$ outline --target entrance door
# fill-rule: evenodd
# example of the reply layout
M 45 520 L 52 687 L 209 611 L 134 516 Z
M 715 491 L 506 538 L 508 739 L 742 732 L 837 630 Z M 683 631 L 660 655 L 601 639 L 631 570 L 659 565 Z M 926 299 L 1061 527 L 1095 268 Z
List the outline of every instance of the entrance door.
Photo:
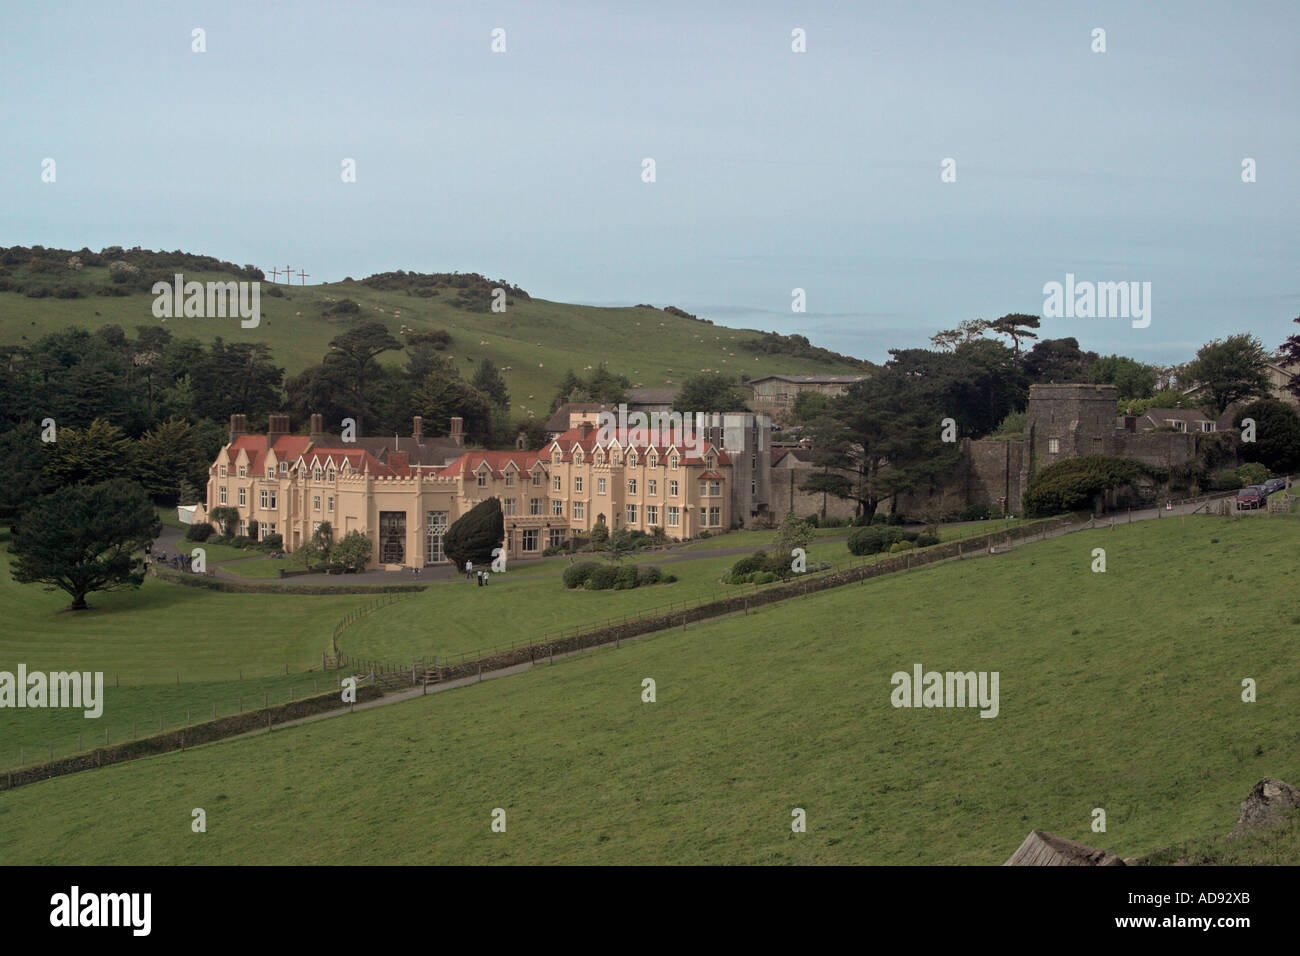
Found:
M 446 558 L 443 549 L 443 537 L 448 527 L 448 512 L 443 511 L 439 512 L 431 511 L 426 514 L 426 553 L 425 560 L 426 564 L 436 564 L 446 562 Z
M 379 540 L 380 562 L 386 564 L 405 564 L 406 512 L 381 511 L 379 525 Z

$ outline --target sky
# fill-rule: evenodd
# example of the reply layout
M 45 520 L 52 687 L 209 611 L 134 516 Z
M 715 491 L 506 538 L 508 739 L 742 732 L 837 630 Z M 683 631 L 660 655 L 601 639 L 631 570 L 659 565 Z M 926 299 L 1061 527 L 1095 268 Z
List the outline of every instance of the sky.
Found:
M 1151 323 L 1139 329 L 1126 317 L 1044 318 L 1042 337 L 1076 336 L 1084 348 L 1160 363 L 1186 362 L 1205 341 L 1247 331 L 1275 349 L 1299 317 L 1300 4 L 1289 2 L 1029 3 L 652 2 L 162 3 L 5 3 L 0 24 L 0 245 L 175 248 L 266 268 L 307 269 L 309 284 L 393 270 L 478 272 L 515 283 L 537 298 L 604 305 L 671 304 L 723 324 L 801 333 L 824 346 L 878 362 L 968 318 L 1044 312 L 1046 282 L 1151 282 Z M 43 160 L 53 158 L 56 181 L 42 182 Z M 344 160 L 355 160 L 355 182 L 343 182 Z M 943 182 L 944 160 L 955 160 L 955 181 Z M 495 29 L 504 30 L 505 52 L 492 51 Z M 1243 182 L 1244 160 L 1254 160 L 1255 182 Z M 804 290 L 805 312 L 793 311 L 795 288 Z

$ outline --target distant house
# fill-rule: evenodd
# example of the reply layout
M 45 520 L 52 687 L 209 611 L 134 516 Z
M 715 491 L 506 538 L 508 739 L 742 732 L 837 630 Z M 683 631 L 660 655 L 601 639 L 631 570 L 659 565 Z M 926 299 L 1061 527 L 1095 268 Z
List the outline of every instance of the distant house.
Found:
M 1205 413 L 1198 409 L 1180 408 L 1151 408 L 1143 415 L 1121 417 L 1117 422 L 1118 426 L 1128 431 L 1140 433 L 1153 431 L 1160 428 L 1170 428 L 1183 433 L 1201 433 L 1218 431 L 1221 427 L 1218 420 L 1209 418 Z
M 1277 356 L 1265 364 L 1265 372 L 1269 380 L 1269 396 L 1283 401 L 1293 405 L 1300 405 L 1300 397 L 1286 388 L 1295 376 L 1300 375 L 1300 363 L 1295 362 L 1287 363 L 1282 356 Z
M 747 384 L 753 388 L 754 395 L 750 404 L 754 411 L 774 412 L 792 409 L 799 393 L 811 391 L 834 397 L 841 395 L 852 385 L 867 378 L 861 375 L 857 376 L 810 375 L 802 376 L 780 375 L 770 375 L 751 380 Z
M 561 404 L 547 421 L 545 426 L 550 440 L 554 440 L 566 432 L 583 424 L 597 425 L 599 413 L 607 408 L 605 404 L 592 402 L 580 403 L 572 402 Z

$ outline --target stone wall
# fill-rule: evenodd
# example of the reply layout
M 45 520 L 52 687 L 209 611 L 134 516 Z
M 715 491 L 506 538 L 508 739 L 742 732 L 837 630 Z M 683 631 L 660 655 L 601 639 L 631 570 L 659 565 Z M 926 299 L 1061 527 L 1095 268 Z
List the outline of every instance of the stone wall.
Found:
M 784 516 L 792 511 L 801 518 L 815 513 L 821 516 L 824 507 L 826 517 L 848 520 L 855 516 L 857 503 L 828 494 L 803 492 L 799 490 L 799 485 L 806 481 L 809 476 L 821 470 L 814 467 L 789 468 L 778 467 L 770 469 L 770 510 L 774 519 L 778 524 Z

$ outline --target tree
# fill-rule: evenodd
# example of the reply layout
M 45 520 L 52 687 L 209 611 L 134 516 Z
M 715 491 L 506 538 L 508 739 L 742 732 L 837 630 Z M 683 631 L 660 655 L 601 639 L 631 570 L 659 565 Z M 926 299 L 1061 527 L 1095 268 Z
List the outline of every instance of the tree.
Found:
M 814 391 L 800 391 L 796 396 L 793 408 L 793 418 L 796 423 L 807 424 L 814 422 L 829 412 L 832 400 L 822 392 Z
M 622 558 L 636 550 L 636 546 L 631 533 L 627 528 L 620 528 L 609 535 L 607 546 L 609 559 L 612 563 L 619 562 Z
M 58 486 L 47 470 L 48 458 L 46 450 L 40 439 L 40 427 L 33 423 L 25 423 L 0 434 L 0 461 L 4 461 L 5 479 L 0 484 L 0 523 L 15 530 L 20 514 L 33 500 L 53 491 Z
M 1300 367 L 1300 333 L 1287 337 L 1280 348 L 1281 357 L 1284 365 Z M 1284 387 L 1293 394 L 1300 398 L 1300 372 L 1292 374 L 1290 380 Z M 1296 317 L 1293 322 L 1300 324 L 1300 317 Z
M 1090 376 L 1090 366 L 1097 357 L 1095 353 L 1083 352 L 1074 336 L 1060 339 L 1045 339 L 1037 343 L 1023 358 L 1023 366 L 1029 381 L 1035 384 L 1055 384 L 1078 383 L 1088 381 Z
M 485 566 L 491 562 L 493 549 L 503 546 L 505 534 L 504 521 L 500 500 L 490 496 L 456 520 L 446 531 L 443 538 L 443 545 L 446 555 L 458 569 L 463 569 L 468 560 Z
M 372 555 L 372 546 L 370 540 L 359 531 L 354 530 L 347 533 L 334 549 L 333 554 L 333 561 L 349 570 L 357 572 L 363 571 L 370 560 Z
M 508 407 L 510 402 L 506 383 L 494 363 L 489 358 L 483 358 L 479 364 L 471 383 L 473 387 L 486 396 L 494 404 L 499 406 Z
M 608 526 L 600 519 L 591 529 L 590 539 L 592 546 L 595 550 L 602 550 L 606 547 L 609 537 Z
M 171 418 L 149 430 L 137 440 L 134 450 L 134 474 L 147 492 L 157 500 L 165 500 L 169 503 L 176 497 L 182 483 L 190 486 L 191 492 L 197 485 L 206 483 L 209 461 L 201 453 L 190 425 L 187 421 Z
M 744 389 L 740 388 L 734 378 L 718 373 L 705 373 L 687 378 L 672 404 L 673 410 L 685 414 L 699 412 L 723 412 L 744 409 L 748 397 Z
M 12 543 L 14 580 L 20 583 L 43 583 L 50 590 L 60 589 L 72 596 L 71 610 L 87 609 L 86 594 L 139 587 L 145 576 L 144 561 L 136 555 L 161 530 L 148 497 L 140 486 L 123 478 L 92 485 L 72 485 L 37 500 L 27 510 Z
M 130 472 L 132 463 L 132 446 L 119 428 L 102 419 L 95 419 L 87 429 L 59 428 L 55 434 L 56 440 L 48 446 L 51 453 L 47 468 L 50 479 L 58 486 L 74 484 L 98 484 Z
M 228 539 L 233 537 L 240 517 L 237 509 L 231 506 L 219 506 L 212 509 L 209 516 L 211 521 L 216 522 L 221 529 L 222 536 Z
M 1267 394 L 1269 384 L 1264 368 L 1267 356 L 1260 341 L 1247 332 L 1221 339 L 1217 339 L 1201 347 L 1196 358 L 1188 367 L 1188 375 L 1206 390 L 1211 405 L 1217 413 L 1222 413 L 1233 401 L 1257 395 Z
M 329 563 L 334 549 L 333 530 L 330 521 L 319 522 L 308 541 L 301 549 L 304 553 L 304 559 L 307 565 Z M 217 509 L 213 510 L 214 517 Z
M 335 366 L 341 370 L 348 392 L 354 404 L 355 416 L 363 427 L 370 415 L 367 391 L 367 379 L 375 363 L 376 357 L 384 352 L 400 349 L 402 345 L 381 322 L 372 321 L 362 323 L 330 341 L 330 350 L 323 364 Z
M 490 435 L 492 427 L 492 407 L 488 398 L 467 382 L 442 372 L 431 372 L 415 389 L 411 398 L 411 412 L 422 417 L 437 434 L 448 427 L 451 418 L 457 416 L 463 418 L 465 433 L 474 442 L 485 442 Z
M 963 320 L 956 329 L 942 330 L 931 338 L 931 344 L 940 351 L 951 352 L 959 345 L 969 343 L 979 339 L 992 327 L 993 323 L 984 319 Z
M 1252 402 L 1234 415 L 1234 426 L 1240 429 L 1243 418 L 1252 418 L 1255 422 L 1255 441 L 1240 443 L 1239 454 L 1244 461 L 1261 463 L 1274 473 L 1288 474 L 1300 467 L 1300 417 L 1295 408 L 1280 400 L 1270 398 Z
M 525 418 L 517 421 L 514 426 L 513 431 L 516 438 L 520 433 L 524 434 L 527 450 L 538 450 L 547 443 L 550 434 L 546 427 L 546 423 L 542 420 L 537 418 Z
M 1040 317 L 1026 314 L 1007 314 L 989 324 L 988 329 L 992 333 L 1009 337 L 1013 343 L 1013 352 L 1018 357 L 1021 351 L 1021 339 L 1036 339 L 1038 335 L 1030 330 L 1040 328 L 1041 321 Z
M 791 573 L 794 549 L 807 547 L 815 537 L 815 527 L 811 522 L 790 512 L 784 518 L 773 543 L 773 552 L 771 570 L 784 577 Z
M 1089 371 L 1089 381 L 1098 384 L 1112 384 L 1117 386 L 1120 400 L 1150 398 L 1154 392 L 1157 382 L 1157 371 L 1155 367 L 1124 356 L 1115 354 L 1101 357 L 1094 361 Z

